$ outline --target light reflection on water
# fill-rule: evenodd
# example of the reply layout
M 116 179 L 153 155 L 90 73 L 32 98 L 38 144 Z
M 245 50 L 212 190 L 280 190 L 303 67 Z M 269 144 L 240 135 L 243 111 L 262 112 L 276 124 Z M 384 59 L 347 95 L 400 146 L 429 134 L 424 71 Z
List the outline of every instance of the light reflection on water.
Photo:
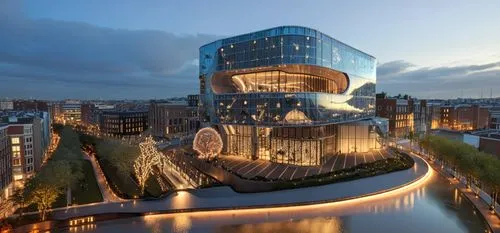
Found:
M 459 191 L 454 188 L 445 180 L 435 174 L 428 182 L 414 189 L 401 193 L 396 196 L 384 197 L 378 199 L 352 204 L 313 208 L 299 211 L 286 209 L 276 211 L 272 210 L 254 211 L 232 211 L 193 213 L 185 213 L 165 215 L 155 215 L 138 218 L 123 219 L 97 223 L 97 227 L 92 230 L 96 232 L 152 232 L 156 233 L 165 232 L 232 232 L 239 233 L 260 232 L 264 233 L 271 232 L 330 232 L 337 233 L 380 232 L 394 233 L 405 232 L 413 233 L 428 232 L 485 232 L 486 225 L 480 216 L 475 213 L 473 207 L 461 196 Z

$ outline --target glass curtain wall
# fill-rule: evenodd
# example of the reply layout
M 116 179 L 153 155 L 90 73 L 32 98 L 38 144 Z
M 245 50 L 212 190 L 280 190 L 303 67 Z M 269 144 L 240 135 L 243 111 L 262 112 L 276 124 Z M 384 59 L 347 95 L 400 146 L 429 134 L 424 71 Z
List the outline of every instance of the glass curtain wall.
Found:
M 257 127 L 256 149 L 258 158 L 269 161 L 288 164 L 307 166 L 321 165 L 326 155 L 331 155 L 336 153 L 335 138 L 335 126 L 330 125 L 315 127 L 291 127 L 277 128 Z M 226 125 L 224 128 L 227 134 L 228 154 L 240 156 L 247 158 L 252 158 L 252 126 L 236 125 Z
M 268 71 L 264 72 L 258 72 L 234 75 L 231 77 L 223 76 L 217 77 L 213 79 L 214 94 L 239 93 L 272 92 L 286 92 L 290 93 L 301 92 L 318 92 L 334 94 L 338 94 L 344 92 L 347 88 L 348 82 L 345 74 L 337 72 L 327 78 L 313 75 L 296 73 L 289 73 L 281 71 Z
M 339 140 L 339 149 L 341 153 L 362 152 L 366 152 L 371 149 L 375 149 L 379 148 L 378 144 L 376 140 L 376 133 L 371 130 L 372 127 L 369 125 L 339 125 L 339 134 L 338 132 Z

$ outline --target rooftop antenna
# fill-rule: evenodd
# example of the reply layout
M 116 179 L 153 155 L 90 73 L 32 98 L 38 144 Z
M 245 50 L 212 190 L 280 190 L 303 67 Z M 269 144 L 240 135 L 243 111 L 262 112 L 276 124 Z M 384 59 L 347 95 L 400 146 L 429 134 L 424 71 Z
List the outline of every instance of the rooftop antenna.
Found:
M 492 99 L 492 88 L 490 88 L 490 99 Z

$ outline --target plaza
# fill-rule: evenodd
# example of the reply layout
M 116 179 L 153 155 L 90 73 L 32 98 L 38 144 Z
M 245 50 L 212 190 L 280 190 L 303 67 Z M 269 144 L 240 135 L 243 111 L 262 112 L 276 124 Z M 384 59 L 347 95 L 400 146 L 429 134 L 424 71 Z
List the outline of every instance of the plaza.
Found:
M 237 156 L 223 156 L 218 159 L 225 169 L 233 172 L 244 178 L 249 179 L 260 177 L 272 180 L 284 180 L 284 181 L 304 178 L 310 176 L 325 174 L 331 172 L 350 168 L 363 163 L 369 163 L 388 158 L 394 158 L 395 156 L 389 148 L 385 150 L 373 150 L 362 153 L 354 153 L 338 154 L 327 157 L 325 163 L 319 166 L 301 166 L 289 164 L 274 163 L 263 159 L 253 160 L 247 159 Z

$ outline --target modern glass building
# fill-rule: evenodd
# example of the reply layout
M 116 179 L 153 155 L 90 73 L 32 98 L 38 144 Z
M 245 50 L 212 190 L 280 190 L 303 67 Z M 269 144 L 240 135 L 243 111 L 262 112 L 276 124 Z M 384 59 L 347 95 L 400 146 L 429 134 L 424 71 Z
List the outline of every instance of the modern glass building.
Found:
M 376 58 L 334 39 L 314 29 L 296 26 L 283 26 L 220 40 L 205 45 L 200 48 L 199 68 L 201 117 L 205 121 L 218 129 L 224 141 L 224 153 L 256 159 L 260 158 L 282 163 L 305 165 L 319 165 L 328 154 L 343 153 L 366 150 L 377 147 L 376 142 L 370 137 L 372 130 L 369 124 L 357 122 L 375 117 Z M 354 140 L 344 140 L 350 137 Z M 355 129 L 347 127 L 352 125 Z

